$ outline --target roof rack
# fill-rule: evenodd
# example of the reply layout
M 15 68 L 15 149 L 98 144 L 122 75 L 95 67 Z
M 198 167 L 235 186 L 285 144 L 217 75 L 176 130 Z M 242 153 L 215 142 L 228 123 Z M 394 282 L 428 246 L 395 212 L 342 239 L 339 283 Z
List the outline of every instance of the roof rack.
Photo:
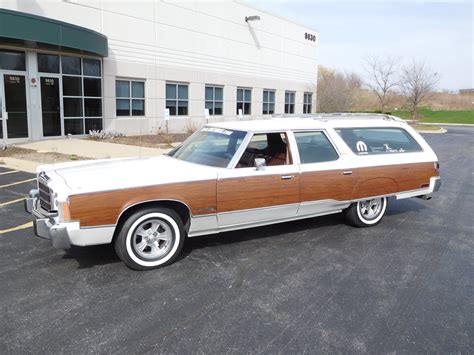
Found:
M 305 114 L 276 114 L 272 115 L 272 118 L 299 118 L 312 119 L 322 121 L 327 121 L 330 119 L 339 119 L 337 120 L 346 119 L 352 119 L 359 118 L 379 120 L 394 121 L 405 122 L 404 120 L 394 116 L 388 114 L 372 113 L 346 113 L 343 112 L 339 113 L 327 113 Z
M 320 113 L 322 114 L 317 114 L 305 115 L 305 118 L 311 118 L 326 121 L 331 118 L 338 119 L 352 119 L 360 117 L 367 119 L 374 119 L 374 120 L 378 119 L 392 121 L 403 121 L 403 120 L 394 116 L 388 114 L 372 113 Z

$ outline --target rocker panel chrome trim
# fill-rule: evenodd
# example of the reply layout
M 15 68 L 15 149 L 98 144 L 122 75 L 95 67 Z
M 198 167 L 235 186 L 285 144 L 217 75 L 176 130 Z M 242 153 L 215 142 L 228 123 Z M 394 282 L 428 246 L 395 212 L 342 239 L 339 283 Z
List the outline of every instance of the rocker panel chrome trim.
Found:
M 218 229 L 243 224 L 250 224 L 271 221 L 277 219 L 281 216 L 285 219 L 295 217 L 297 216 L 298 207 L 301 204 L 297 203 L 295 204 L 291 204 L 251 209 L 218 213 L 217 216 Z
M 290 217 L 286 218 L 269 220 L 251 223 L 244 223 L 236 225 L 230 225 L 218 228 L 213 230 L 204 231 L 188 236 L 195 237 L 203 235 L 214 234 L 224 232 L 257 227 L 275 224 L 288 222 L 302 219 L 318 217 L 320 216 L 338 213 L 342 212 L 342 210 L 334 210 L 331 211 L 320 213 Z

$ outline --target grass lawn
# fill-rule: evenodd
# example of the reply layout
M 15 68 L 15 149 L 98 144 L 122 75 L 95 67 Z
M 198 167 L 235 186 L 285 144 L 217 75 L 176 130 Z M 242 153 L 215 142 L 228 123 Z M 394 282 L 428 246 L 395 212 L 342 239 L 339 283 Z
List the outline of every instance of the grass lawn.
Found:
M 418 110 L 419 122 L 434 123 L 445 123 L 474 124 L 474 110 L 458 111 L 433 111 L 428 108 L 422 108 Z M 404 119 L 411 120 L 411 113 L 407 111 L 395 111 L 391 113 L 394 114 L 393 115 Z

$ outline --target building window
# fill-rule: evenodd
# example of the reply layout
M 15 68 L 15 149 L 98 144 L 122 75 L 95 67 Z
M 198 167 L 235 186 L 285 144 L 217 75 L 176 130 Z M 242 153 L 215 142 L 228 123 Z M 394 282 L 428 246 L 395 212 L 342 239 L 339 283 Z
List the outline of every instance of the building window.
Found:
M 241 88 L 237 88 L 237 98 L 236 113 L 239 114 L 239 110 L 242 110 L 242 114 L 246 114 L 247 115 L 251 114 L 251 89 Z
M 76 56 L 62 56 L 50 54 L 38 53 L 37 57 L 38 63 L 38 71 L 41 73 L 61 73 L 64 128 L 64 134 L 80 135 L 89 133 L 90 130 L 102 130 L 102 89 L 101 62 L 99 59 L 75 57 Z
M 169 109 L 170 116 L 183 116 L 188 115 L 188 84 L 182 84 L 166 83 L 166 109 Z
M 274 114 L 275 112 L 275 91 L 273 90 L 264 90 L 263 93 L 263 109 L 262 111 L 264 115 L 270 114 Z
M 38 72 L 53 73 L 60 73 L 60 58 L 58 55 L 44 54 L 39 53 L 37 56 L 38 64 Z
M 116 80 L 116 116 L 145 116 L 145 81 L 125 80 L 119 79 L 121 80 Z
M 209 110 L 209 115 L 223 115 L 223 88 L 215 86 L 205 86 L 205 108 Z
M 26 71 L 26 60 L 24 52 L 8 50 L 0 50 L 0 69 L 7 70 Z
M 295 105 L 295 92 L 287 92 L 289 91 L 285 92 L 285 113 L 288 114 L 292 114 L 294 113 Z
M 303 114 L 308 114 L 312 113 L 312 93 L 304 93 Z
M 81 75 L 82 74 L 81 65 L 81 58 L 79 57 L 62 56 L 61 59 L 62 73 L 65 74 Z

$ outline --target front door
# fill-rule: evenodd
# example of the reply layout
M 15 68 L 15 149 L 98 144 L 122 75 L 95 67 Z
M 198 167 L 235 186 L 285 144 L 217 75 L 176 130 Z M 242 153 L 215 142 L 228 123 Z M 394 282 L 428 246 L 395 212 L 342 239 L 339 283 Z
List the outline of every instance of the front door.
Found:
M 231 169 L 224 169 L 219 172 L 217 187 L 217 214 L 219 227 L 224 227 L 252 225 L 273 221 L 283 221 L 296 216 L 300 202 L 300 184 L 299 167 L 293 163 L 293 159 L 289 147 L 286 133 L 270 133 L 266 134 L 255 134 L 252 138 L 235 168 Z M 259 170 L 254 166 L 255 158 L 265 159 L 266 165 L 265 169 Z
M 43 133 L 43 137 L 62 136 L 61 120 L 60 99 L 59 77 L 40 77 L 41 95 L 42 126 Z
M 2 77 L 0 97 L 2 102 L 2 112 L 1 116 L 2 122 L 2 139 L 29 138 L 28 122 L 26 84 L 26 79 L 25 75 L 4 73 Z

